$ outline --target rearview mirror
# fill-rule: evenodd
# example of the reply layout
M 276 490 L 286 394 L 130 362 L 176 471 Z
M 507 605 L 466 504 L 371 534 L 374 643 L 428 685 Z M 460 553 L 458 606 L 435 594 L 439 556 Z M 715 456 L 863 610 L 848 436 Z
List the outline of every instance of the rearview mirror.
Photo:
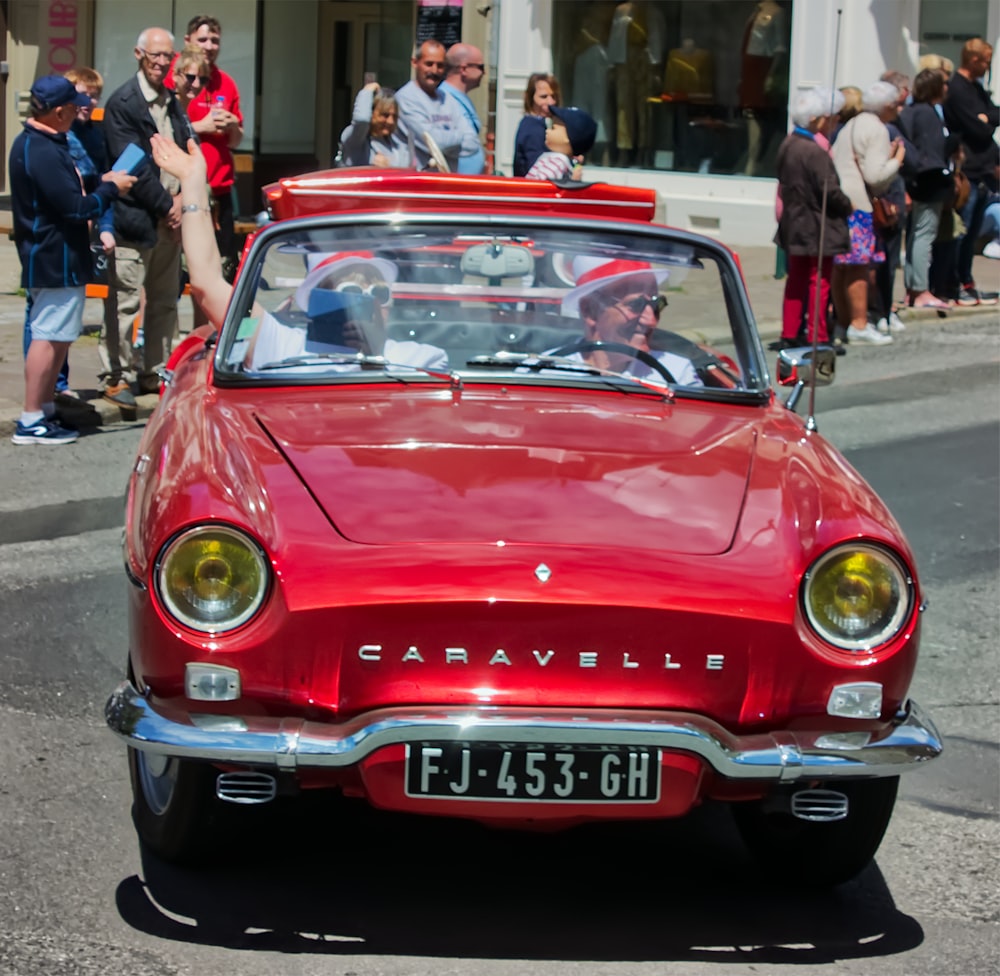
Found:
M 462 256 L 461 267 L 463 274 L 488 278 L 491 285 L 500 285 L 502 278 L 520 277 L 534 274 L 534 258 L 530 250 L 523 246 L 492 241 L 488 243 L 472 245 Z

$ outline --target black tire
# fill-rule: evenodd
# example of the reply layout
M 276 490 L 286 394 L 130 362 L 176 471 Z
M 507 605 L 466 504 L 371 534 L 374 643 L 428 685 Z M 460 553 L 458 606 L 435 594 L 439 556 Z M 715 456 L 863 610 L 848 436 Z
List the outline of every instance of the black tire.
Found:
M 193 862 L 209 843 L 219 802 L 215 797 L 213 784 L 218 772 L 211 766 L 173 757 L 164 757 L 130 748 L 127 753 L 133 796 L 133 819 L 139 838 L 150 851 L 165 861 L 180 864 Z
M 898 776 L 878 779 L 827 783 L 826 788 L 845 794 L 848 798 L 848 813 L 844 819 L 830 822 L 815 822 L 798 819 L 786 810 L 776 809 L 772 799 L 749 803 L 734 803 L 732 809 L 737 825 L 747 847 L 773 879 L 810 887 L 830 887 L 849 881 L 860 873 L 874 858 L 893 812 L 899 781 Z

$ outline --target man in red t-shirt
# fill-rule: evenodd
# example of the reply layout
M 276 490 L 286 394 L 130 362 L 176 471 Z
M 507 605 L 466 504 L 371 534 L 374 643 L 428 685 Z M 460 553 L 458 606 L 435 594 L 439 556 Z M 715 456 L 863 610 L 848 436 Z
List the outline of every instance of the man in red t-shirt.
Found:
M 238 88 L 232 77 L 218 67 L 216 62 L 221 46 L 221 24 L 214 16 L 198 14 L 189 21 L 184 39 L 186 45 L 202 48 L 210 68 L 210 80 L 188 105 L 188 114 L 206 160 L 208 179 L 217 226 L 216 235 L 226 274 L 230 279 L 235 270 L 236 252 L 232 195 L 235 173 L 232 151 L 243 138 L 243 119 L 240 109 Z M 173 87 L 172 70 L 167 77 L 167 86 Z

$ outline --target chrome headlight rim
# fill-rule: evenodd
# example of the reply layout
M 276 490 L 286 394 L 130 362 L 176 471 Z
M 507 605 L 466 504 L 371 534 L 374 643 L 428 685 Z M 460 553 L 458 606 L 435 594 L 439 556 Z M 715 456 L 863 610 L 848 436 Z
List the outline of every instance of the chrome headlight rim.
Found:
M 838 650 L 855 655 L 872 653 L 888 644 L 898 636 L 912 617 L 915 609 L 916 591 L 913 575 L 906 562 L 896 551 L 880 543 L 864 540 L 856 540 L 839 544 L 827 550 L 814 560 L 803 576 L 800 588 L 800 604 L 803 615 L 811 630 L 823 641 Z M 877 631 L 855 638 L 834 629 L 814 614 L 810 598 L 811 590 L 825 569 L 832 563 L 854 554 L 877 558 L 888 569 L 897 586 L 898 598 L 896 605 L 886 617 Z
M 228 633 L 243 627 L 255 617 L 265 602 L 271 586 L 270 564 L 262 545 L 245 530 L 226 523 L 206 522 L 184 528 L 173 535 L 161 547 L 153 569 L 153 588 L 161 607 L 169 617 L 189 630 L 213 636 Z M 243 609 L 229 619 L 210 621 L 195 617 L 184 611 L 172 596 L 165 582 L 165 576 L 171 557 L 176 555 L 184 545 L 208 535 L 222 535 L 243 546 L 255 564 L 259 581 L 255 595 Z

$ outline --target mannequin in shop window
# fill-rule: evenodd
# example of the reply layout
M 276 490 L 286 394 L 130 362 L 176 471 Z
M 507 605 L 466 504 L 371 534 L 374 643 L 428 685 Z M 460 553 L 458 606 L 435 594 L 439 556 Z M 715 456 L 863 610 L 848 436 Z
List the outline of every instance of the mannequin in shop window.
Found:
M 774 0 L 761 0 L 746 23 L 741 46 L 740 100 L 748 131 L 747 161 L 744 170 L 747 175 L 762 175 L 774 168 L 767 165 L 768 154 L 784 135 L 785 123 L 784 111 L 787 100 L 788 76 L 788 47 L 789 25 L 786 9 Z
M 616 162 L 621 166 L 650 164 L 650 113 L 648 100 L 660 76 L 659 66 L 663 59 L 665 27 L 662 15 L 653 5 L 643 2 L 623 2 L 615 8 L 607 48 L 608 59 L 612 69 L 615 92 L 615 143 L 618 151 Z
M 714 102 L 714 59 L 710 50 L 698 47 L 694 39 L 689 37 L 683 40 L 681 46 L 669 52 L 663 83 L 663 91 L 668 100 L 665 104 L 670 107 L 675 154 L 673 162 L 675 169 L 697 168 L 707 173 L 711 164 L 710 132 L 704 126 L 708 106 Z
M 599 38 L 605 34 L 601 29 L 598 11 L 591 10 L 586 16 L 577 36 L 577 54 L 574 60 L 572 92 L 573 104 L 587 112 L 597 123 L 597 133 L 591 157 L 596 165 L 607 165 L 609 161 L 608 146 L 610 129 L 609 66 L 607 50 Z

